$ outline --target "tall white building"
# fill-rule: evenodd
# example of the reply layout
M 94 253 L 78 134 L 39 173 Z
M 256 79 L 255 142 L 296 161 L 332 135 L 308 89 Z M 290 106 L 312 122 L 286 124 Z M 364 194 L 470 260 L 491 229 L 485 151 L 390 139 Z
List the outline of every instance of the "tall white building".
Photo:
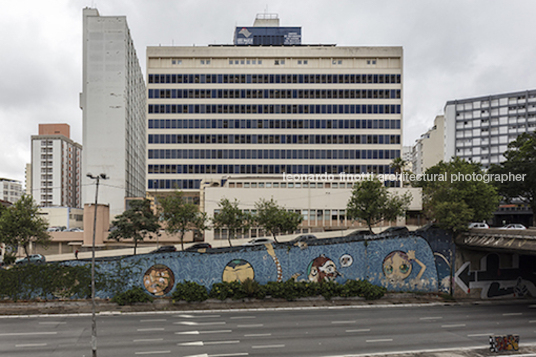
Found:
M 335 45 L 301 45 L 301 32 L 294 28 L 279 28 L 270 20 L 257 22 L 257 26 L 236 28 L 234 45 L 147 47 L 148 104 L 148 191 L 173 190 L 194 191 L 199 189 L 202 180 L 224 181 L 226 176 L 301 174 L 376 173 L 387 173 L 392 160 L 402 154 L 402 82 L 403 52 L 401 47 L 339 47 Z
M 7 202 L 14 203 L 20 199 L 22 195 L 22 184 L 18 181 L 5 178 L 0 178 L 0 200 L 7 201 Z
M 81 208 L 81 168 L 82 146 L 70 139 L 70 128 L 68 124 L 39 124 L 39 135 L 31 136 L 31 170 L 26 169 L 31 175 L 27 183 L 31 184 L 31 193 L 38 206 L 47 207 L 55 206 Z
M 96 9 L 86 8 L 83 12 L 83 90 L 80 97 L 81 101 L 80 105 L 83 111 L 83 188 L 82 197 L 83 203 L 94 203 L 95 189 L 93 185 L 94 181 L 86 177 L 87 172 L 94 175 L 105 174 L 110 178 L 102 183 L 99 190 L 99 203 L 110 204 L 110 213 L 112 217 L 123 212 L 126 197 L 145 197 L 146 153 L 146 87 L 125 16 L 100 16 Z
M 413 173 L 418 174 L 424 174 L 427 169 L 437 164 L 444 159 L 444 133 L 445 117 L 442 115 L 438 115 L 434 120 L 434 126 L 425 133 L 418 139 L 413 147 L 412 158 Z
M 480 163 L 484 168 L 488 168 L 490 164 L 497 164 L 504 160 L 503 154 L 507 149 L 507 145 L 521 134 L 527 132 L 534 132 L 536 128 L 536 90 L 523 91 L 456 100 L 447 102 L 445 108 L 445 127 L 444 160 L 448 161 L 454 156 Z

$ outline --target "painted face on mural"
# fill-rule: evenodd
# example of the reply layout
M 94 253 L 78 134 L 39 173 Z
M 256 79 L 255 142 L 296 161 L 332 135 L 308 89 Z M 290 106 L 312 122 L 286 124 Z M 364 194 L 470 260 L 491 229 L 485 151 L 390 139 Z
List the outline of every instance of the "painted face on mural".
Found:
M 339 260 L 340 264 L 340 266 L 344 268 L 347 267 L 351 266 L 353 264 L 353 260 L 352 256 L 348 254 L 345 254 L 341 256 Z
M 234 259 L 225 266 L 222 276 L 222 281 L 227 282 L 238 281 L 243 282 L 248 279 L 254 280 L 254 272 L 253 268 L 250 263 L 245 260 L 241 259 Z
M 391 280 L 402 280 L 407 278 L 411 273 L 412 269 L 412 265 L 409 257 L 407 253 L 400 251 L 395 251 L 386 256 L 383 262 L 383 271 L 385 276 Z
M 323 255 L 314 259 L 310 264 L 308 270 L 308 279 L 313 282 L 330 281 L 334 280 L 338 276 L 340 276 L 340 274 L 337 270 L 335 263 L 331 259 L 327 258 Z
M 162 296 L 168 293 L 173 288 L 174 284 L 174 275 L 170 268 L 163 265 L 157 264 L 148 269 L 143 278 L 144 285 L 147 291 L 156 296 Z

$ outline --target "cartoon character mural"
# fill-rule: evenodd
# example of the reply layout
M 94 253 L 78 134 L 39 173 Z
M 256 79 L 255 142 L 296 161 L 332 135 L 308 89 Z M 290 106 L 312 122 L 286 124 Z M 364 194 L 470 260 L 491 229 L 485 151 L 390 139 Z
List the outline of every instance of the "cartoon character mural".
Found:
M 234 259 L 227 264 L 224 269 L 222 276 L 222 281 L 227 282 L 238 281 L 243 282 L 248 279 L 254 280 L 255 276 L 254 270 L 251 264 L 247 261 L 243 259 Z
M 174 275 L 172 271 L 169 267 L 160 264 L 156 264 L 147 270 L 143 277 L 143 284 L 147 291 L 156 296 L 163 296 L 170 292 L 174 285 L 175 280 Z
M 308 267 L 307 272 L 308 280 L 312 282 L 333 281 L 337 277 L 341 275 L 337 270 L 335 263 L 331 259 L 327 258 L 323 253 L 322 255 L 318 257 L 311 261 Z
M 413 268 L 413 260 L 421 267 L 415 280 L 420 280 L 427 267 L 422 262 L 415 258 L 415 251 L 409 250 L 407 253 L 399 250 L 392 252 L 385 257 L 383 261 L 383 273 L 391 285 L 400 285 L 404 280 L 410 276 Z

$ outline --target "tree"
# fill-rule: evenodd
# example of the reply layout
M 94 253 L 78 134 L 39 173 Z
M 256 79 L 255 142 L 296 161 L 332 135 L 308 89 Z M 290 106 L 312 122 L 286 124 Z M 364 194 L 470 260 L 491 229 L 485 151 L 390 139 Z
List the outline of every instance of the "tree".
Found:
M 182 192 L 176 192 L 171 195 L 166 197 L 160 198 L 159 202 L 162 210 L 161 215 L 163 221 L 166 222 L 166 231 L 171 234 L 179 234 L 181 243 L 182 250 L 184 250 L 184 236 L 186 232 L 196 230 L 203 231 L 207 229 L 207 218 L 206 213 L 199 212 L 198 206 L 192 203 L 188 203 L 184 197 Z
M 511 174 L 516 175 L 525 175 L 522 180 L 509 180 L 501 182 L 495 181 L 499 192 L 506 200 L 519 199 L 529 204 L 533 213 L 533 226 L 536 226 L 536 132 L 530 133 L 523 133 L 510 143 L 506 152 L 504 153 L 505 161 L 499 165 L 495 165 L 490 168 L 490 174 L 496 174 L 507 175 Z
M 155 215 L 151 207 L 151 202 L 146 199 L 142 200 L 133 200 L 129 202 L 130 208 L 126 210 L 121 214 L 116 217 L 112 224 L 116 229 L 112 231 L 108 237 L 110 239 L 114 239 L 118 241 L 122 239 L 132 239 L 134 243 L 134 256 L 136 253 L 138 242 L 142 241 L 146 238 L 152 239 L 153 235 L 159 235 L 160 226 L 157 215 Z
M 354 220 L 361 220 L 366 223 L 370 232 L 372 233 L 372 226 L 384 220 L 395 220 L 398 216 L 402 216 L 408 208 L 412 198 L 408 192 L 401 197 L 389 194 L 388 189 L 378 179 L 374 179 L 357 182 L 354 186 L 352 193 L 347 205 L 347 217 Z
M 407 163 L 407 162 L 400 157 L 396 157 L 398 158 L 393 159 L 390 165 L 389 165 L 395 172 L 395 174 L 402 174 Z
M 277 242 L 276 234 L 287 232 L 294 232 L 304 219 L 300 213 L 287 211 L 286 209 L 277 205 L 273 198 L 270 201 L 262 199 L 255 203 L 256 213 L 254 217 L 256 224 L 258 225 L 271 234 L 276 242 Z
M 31 196 L 23 195 L 14 205 L 6 209 L 2 209 L 0 217 L 0 243 L 4 243 L 13 249 L 17 249 L 17 247 L 22 247 L 27 257 L 29 257 L 29 253 L 28 248 L 31 243 L 40 244 L 46 247 L 50 242 L 51 238 L 47 231 L 48 224 L 39 214 L 39 209 Z
M 238 207 L 239 203 L 236 199 L 233 203 L 226 198 L 222 198 L 218 204 L 219 206 L 219 211 L 215 213 L 212 221 L 215 229 L 227 229 L 227 231 L 229 246 L 232 246 L 231 241 L 236 235 L 244 230 L 249 230 L 252 219 L 251 215 L 243 211 Z
M 423 189 L 424 210 L 429 218 L 434 219 L 441 228 L 449 230 L 455 233 L 468 229 L 468 223 L 482 221 L 489 219 L 498 206 L 499 198 L 497 191 L 492 184 L 478 179 L 483 177 L 483 173 L 479 164 L 471 162 L 456 157 L 451 161 L 447 163 L 443 161 L 425 171 L 425 180 L 420 181 L 415 184 Z

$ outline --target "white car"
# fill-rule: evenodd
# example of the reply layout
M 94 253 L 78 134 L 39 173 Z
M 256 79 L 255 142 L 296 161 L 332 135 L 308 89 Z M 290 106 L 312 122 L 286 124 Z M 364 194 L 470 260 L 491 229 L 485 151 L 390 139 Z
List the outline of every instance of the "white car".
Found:
M 508 229 L 519 230 L 523 230 L 527 228 L 523 225 L 521 224 L 509 224 L 505 226 L 498 229 Z
M 470 223 L 468 227 L 470 229 L 474 228 L 479 229 L 488 229 L 489 227 L 489 225 L 483 222 L 472 222 L 474 223 Z
M 272 244 L 274 241 L 274 240 L 267 238 L 254 238 L 243 245 L 246 246 L 252 246 L 268 244 Z

